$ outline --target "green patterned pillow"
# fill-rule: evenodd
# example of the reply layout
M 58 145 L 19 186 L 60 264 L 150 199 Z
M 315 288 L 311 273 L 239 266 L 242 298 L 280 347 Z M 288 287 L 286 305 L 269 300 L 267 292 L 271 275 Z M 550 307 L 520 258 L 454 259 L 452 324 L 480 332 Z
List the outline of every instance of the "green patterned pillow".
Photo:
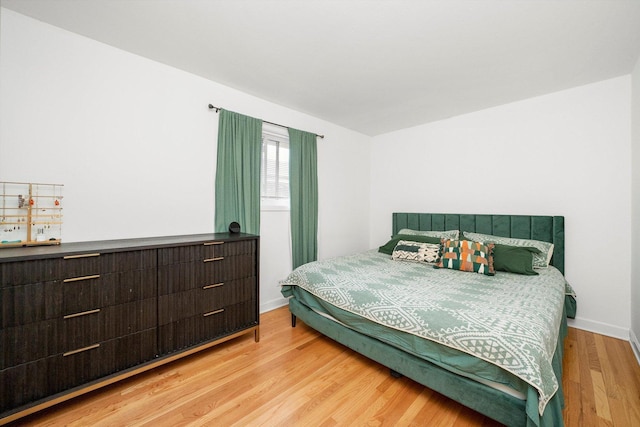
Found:
M 496 274 L 493 265 L 493 258 L 492 254 L 494 246 L 492 243 L 486 245 L 481 243 L 468 240 L 449 240 L 443 239 L 441 245 L 441 250 L 439 259 L 437 263 L 434 267 L 439 268 L 446 268 L 463 271 L 474 272 L 491 276 Z
M 512 246 L 529 247 L 539 248 L 540 252 L 533 255 L 534 263 L 534 268 L 544 268 L 548 267 L 552 256 L 554 246 L 552 243 L 528 239 L 522 239 L 489 235 L 464 231 L 464 238 L 485 243 L 495 243 Z
M 440 244 L 415 242 L 413 241 L 400 240 L 394 249 L 392 255 L 392 260 L 400 260 L 418 262 L 434 263 L 438 260 Z

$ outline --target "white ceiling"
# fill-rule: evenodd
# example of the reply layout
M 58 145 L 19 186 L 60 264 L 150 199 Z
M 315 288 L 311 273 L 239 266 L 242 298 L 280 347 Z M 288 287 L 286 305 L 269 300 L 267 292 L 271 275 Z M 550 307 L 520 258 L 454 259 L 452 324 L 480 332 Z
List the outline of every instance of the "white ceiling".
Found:
M 640 0 L 441 0 L 435 1 L 293 0 L 0 0 L 4 7 L 85 36 L 195 74 L 273 102 L 371 136 L 630 73 L 640 54 Z

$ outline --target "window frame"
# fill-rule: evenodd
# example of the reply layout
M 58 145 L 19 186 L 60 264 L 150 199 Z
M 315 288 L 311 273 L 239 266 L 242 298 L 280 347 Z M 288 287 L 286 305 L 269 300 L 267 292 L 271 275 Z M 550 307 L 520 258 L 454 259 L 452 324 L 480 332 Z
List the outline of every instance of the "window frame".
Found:
M 286 128 L 282 128 L 274 125 L 263 123 L 261 150 L 261 166 L 260 187 L 261 211 L 290 211 L 290 192 L 288 183 L 286 189 L 286 197 L 274 197 L 265 195 L 263 183 L 266 178 L 265 155 L 264 153 L 266 140 L 277 142 L 276 179 L 276 188 L 278 188 L 279 180 L 279 175 L 282 165 L 280 158 L 280 144 L 286 144 L 287 152 L 289 148 L 289 136 Z M 286 167 L 288 168 L 289 163 L 287 158 Z

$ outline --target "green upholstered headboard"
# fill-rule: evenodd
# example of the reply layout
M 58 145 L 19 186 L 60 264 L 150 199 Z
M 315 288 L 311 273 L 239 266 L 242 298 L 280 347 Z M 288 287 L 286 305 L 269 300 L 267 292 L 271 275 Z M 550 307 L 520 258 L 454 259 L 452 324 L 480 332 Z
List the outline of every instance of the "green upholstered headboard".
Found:
M 415 213 L 393 213 L 393 234 L 404 228 L 429 231 L 459 230 L 508 237 L 539 240 L 554 243 L 554 251 L 551 264 L 564 274 L 564 250 L 565 246 L 564 231 L 564 216 L 495 215 L 479 214 Z

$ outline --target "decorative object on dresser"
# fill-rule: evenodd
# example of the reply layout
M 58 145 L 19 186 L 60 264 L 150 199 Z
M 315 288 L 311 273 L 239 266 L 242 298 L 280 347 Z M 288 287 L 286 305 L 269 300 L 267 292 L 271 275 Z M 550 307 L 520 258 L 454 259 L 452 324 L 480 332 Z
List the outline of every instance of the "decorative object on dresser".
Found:
M 235 222 L 231 222 L 229 226 L 229 232 L 232 233 L 238 233 L 241 231 L 241 227 L 240 224 L 234 221 Z
M 245 334 L 254 332 L 256 343 L 259 339 L 259 236 L 246 234 L 217 233 L 211 234 L 72 243 L 38 248 L 7 248 L 0 253 L 0 425 L 82 394 Z
M 63 185 L 59 184 L 8 182 L 0 182 L 1 211 L 0 216 L 0 248 L 19 246 L 52 245 L 60 244 L 61 240 Z

